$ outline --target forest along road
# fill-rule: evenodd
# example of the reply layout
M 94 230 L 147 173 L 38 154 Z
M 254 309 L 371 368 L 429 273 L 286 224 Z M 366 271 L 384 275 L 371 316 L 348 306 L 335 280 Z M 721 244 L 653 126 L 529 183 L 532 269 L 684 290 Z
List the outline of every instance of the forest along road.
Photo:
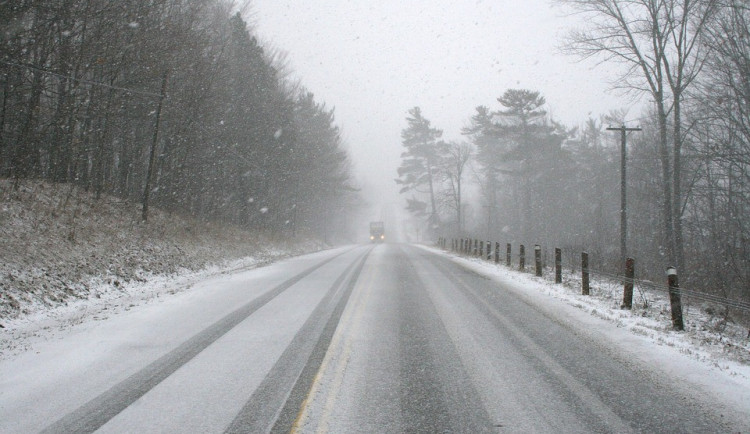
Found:
M 700 390 L 688 391 L 656 368 L 633 362 L 610 346 L 535 307 L 495 281 L 463 268 L 446 256 L 418 247 L 395 243 L 339 248 L 286 260 L 266 267 L 212 278 L 160 302 L 147 304 L 102 320 L 84 322 L 52 340 L 36 344 L 33 349 L 0 362 L 0 432 L 238 432 L 696 432 L 747 432 L 746 417 L 704 402 Z

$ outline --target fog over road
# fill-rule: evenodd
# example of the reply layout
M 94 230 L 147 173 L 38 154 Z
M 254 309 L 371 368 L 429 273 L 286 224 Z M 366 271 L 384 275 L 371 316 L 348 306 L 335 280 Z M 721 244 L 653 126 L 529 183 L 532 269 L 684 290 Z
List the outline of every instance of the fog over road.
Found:
M 80 327 L 29 352 L 0 361 L 0 432 L 444 432 L 730 432 L 748 428 L 733 425 L 737 418 L 701 401 L 700 391 L 688 391 L 664 373 L 630 360 L 626 354 L 570 323 L 558 319 L 489 278 L 466 269 L 442 254 L 407 244 L 379 244 L 340 248 L 286 260 L 263 268 L 214 277 L 168 299 Z

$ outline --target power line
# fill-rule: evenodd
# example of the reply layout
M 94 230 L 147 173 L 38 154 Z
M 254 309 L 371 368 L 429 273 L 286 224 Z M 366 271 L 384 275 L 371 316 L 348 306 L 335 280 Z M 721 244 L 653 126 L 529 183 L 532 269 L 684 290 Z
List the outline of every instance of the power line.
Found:
M 62 75 L 37 66 L 25 64 L 27 65 L 0 60 L 0 63 L 7 65 L 36 71 L 66 80 L 73 81 L 93 86 L 98 86 L 121 91 L 147 96 L 158 98 L 163 97 L 159 94 L 150 92 L 131 89 L 117 86 L 109 85 L 105 83 Z

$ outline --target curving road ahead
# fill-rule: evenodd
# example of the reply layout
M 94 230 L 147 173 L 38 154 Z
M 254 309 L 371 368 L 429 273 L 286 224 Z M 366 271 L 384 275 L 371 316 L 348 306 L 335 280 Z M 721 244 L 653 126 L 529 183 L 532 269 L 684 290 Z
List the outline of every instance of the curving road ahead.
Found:
M 657 368 L 636 362 L 602 340 L 536 306 L 495 281 L 463 268 L 446 256 L 409 245 L 385 244 L 341 248 L 287 260 L 267 267 L 215 277 L 159 303 L 148 304 L 101 321 L 87 322 L 29 352 L 0 362 L 0 432 L 235 432 L 503 432 L 732 432 L 748 430 L 747 416 L 706 402 L 700 390 L 689 390 Z

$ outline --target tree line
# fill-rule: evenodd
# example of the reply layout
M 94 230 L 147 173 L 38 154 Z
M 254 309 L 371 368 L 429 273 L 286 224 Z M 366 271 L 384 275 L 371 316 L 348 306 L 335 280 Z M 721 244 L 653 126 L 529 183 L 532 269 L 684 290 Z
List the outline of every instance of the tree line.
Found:
M 264 48 L 229 1 L 220 0 L 160 0 L 138 1 L 80 0 L 17 0 L 0 5 L 0 176 L 18 181 L 33 179 L 76 185 L 96 193 L 97 197 L 107 194 L 188 214 L 207 220 L 220 220 L 252 229 L 291 233 L 302 231 L 331 236 L 347 222 L 346 213 L 359 200 L 352 182 L 350 160 L 332 111 L 296 82 L 291 81 L 282 54 Z
M 636 258 L 640 275 L 661 282 L 666 266 L 678 266 L 683 284 L 747 302 L 750 297 L 750 122 L 750 7 L 743 1 L 731 0 L 559 0 L 586 16 L 586 26 L 569 34 L 562 48 L 572 55 L 621 64 L 623 72 L 615 86 L 652 103 L 634 120 L 618 109 L 572 128 L 557 122 L 546 112 L 546 98 L 534 89 L 506 89 L 497 100 L 497 107 L 478 106 L 463 130 L 462 144 L 442 140 L 442 131 L 431 126 L 418 107 L 411 110 L 402 134 L 405 149 L 397 181 L 408 196 L 408 209 L 425 219 L 436 236 L 471 236 L 565 248 L 571 252 L 590 251 L 593 267 L 613 274 L 622 270 L 619 245 L 620 191 L 620 134 L 606 128 L 636 123 L 643 131 L 627 133 L 628 256 Z M 468 154 L 471 175 L 462 178 L 479 192 L 469 202 L 457 193 Z M 449 149 L 465 148 L 461 158 Z

